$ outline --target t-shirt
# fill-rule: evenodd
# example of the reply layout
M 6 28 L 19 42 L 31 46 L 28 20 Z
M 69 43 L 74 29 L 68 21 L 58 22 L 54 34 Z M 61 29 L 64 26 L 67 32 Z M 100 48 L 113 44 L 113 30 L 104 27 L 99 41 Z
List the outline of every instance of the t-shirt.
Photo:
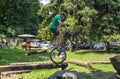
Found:
M 26 42 L 23 42 L 22 45 L 26 45 Z
M 51 26 L 50 24 L 50 28 L 57 29 L 57 28 L 59 25 L 58 19 L 59 20 L 61 21 L 62 20 L 60 16 L 58 14 L 53 20 Z

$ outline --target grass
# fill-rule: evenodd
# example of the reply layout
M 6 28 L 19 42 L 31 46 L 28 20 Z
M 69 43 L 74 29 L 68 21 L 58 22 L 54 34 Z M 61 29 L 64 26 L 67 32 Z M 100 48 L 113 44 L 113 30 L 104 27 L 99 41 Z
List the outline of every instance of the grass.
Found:
M 49 52 L 51 51 L 46 52 L 46 56 L 48 56 L 48 58 L 47 59 L 43 59 L 39 56 L 42 54 L 38 54 L 27 56 L 23 53 L 20 53 L 24 51 L 20 49 L 22 48 L 16 48 L 2 47 L 4 48 L 0 48 L 0 65 L 9 65 L 10 63 L 19 62 L 34 62 L 38 61 L 42 62 L 46 61 L 50 61 L 49 56 Z M 113 57 L 114 56 L 119 55 L 119 53 L 115 53 L 120 51 L 111 51 L 105 52 L 107 51 L 99 52 L 92 52 L 83 50 L 79 50 L 77 51 L 76 51 L 72 53 L 67 52 L 67 61 L 69 60 L 73 60 L 88 61 L 86 62 L 93 61 L 109 61 L 109 58 Z M 71 64 L 69 64 L 67 69 L 72 68 L 77 71 L 86 76 L 87 78 L 88 79 L 97 79 L 96 77 L 102 76 L 100 75 L 102 74 L 110 76 L 116 72 L 111 64 L 105 64 L 97 65 L 93 65 L 93 67 L 91 68 L 86 68 L 84 67 Z M 55 69 L 44 69 L 34 70 L 29 73 L 25 73 L 21 74 L 20 73 L 21 79 L 48 79 L 48 77 L 57 71 L 61 71 L 60 70 L 59 68 Z
M 68 53 L 67 56 L 68 61 L 69 60 L 73 59 L 87 61 L 109 61 L 109 58 L 114 57 L 112 56 L 118 55 L 116 53 L 104 52 L 99 53 L 101 52 L 97 53 L 98 52 L 91 52 L 87 51 L 89 52 L 79 51 L 77 51 L 73 53 Z
M 0 65 L 9 65 L 10 63 L 21 62 L 28 62 L 41 61 L 47 61 L 47 60 L 40 58 L 37 54 L 35 55 L 27 56 L 26 57 L 25 52 L 29 52 L 27 51 L 23 51 L 22 49 L 16 48 L 2 47 L 4 48 L 0 48 Z

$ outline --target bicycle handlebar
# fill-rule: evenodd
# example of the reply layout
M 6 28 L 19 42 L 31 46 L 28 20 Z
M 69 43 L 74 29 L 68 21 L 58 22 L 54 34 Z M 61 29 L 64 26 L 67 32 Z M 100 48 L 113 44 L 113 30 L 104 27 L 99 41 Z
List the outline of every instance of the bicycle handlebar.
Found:
M 69 26 L 69 24 L 65 24 L 64 28 L 65 26 L 65 28 Z
M 68 24 L 66 24 L 66 26 L 71 26 Z

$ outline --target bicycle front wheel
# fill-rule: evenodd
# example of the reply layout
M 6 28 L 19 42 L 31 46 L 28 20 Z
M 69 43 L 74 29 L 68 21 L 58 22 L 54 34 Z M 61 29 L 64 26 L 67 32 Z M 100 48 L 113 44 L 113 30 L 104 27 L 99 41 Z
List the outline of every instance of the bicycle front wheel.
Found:
M 51 51 L 50 55 L 50 59 L 51 59 L 53 63 L 58 64 L 59 64 L 63 63 L 66 59 L 66 53 L 64 49 L 61 49 L 55 48 Z

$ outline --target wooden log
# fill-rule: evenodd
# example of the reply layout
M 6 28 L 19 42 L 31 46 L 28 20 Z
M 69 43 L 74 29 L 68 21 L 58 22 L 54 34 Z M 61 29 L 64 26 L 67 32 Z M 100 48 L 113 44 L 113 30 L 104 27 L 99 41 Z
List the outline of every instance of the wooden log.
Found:
M 110 60 L 114 68 L 117 72 L 119 75 L 120 73 L 120 55 L 112 57 L 111 56 Z
M 52 64 L 52 62 L 19 62 L 17 63 L 10 63 L 10 65 L 33 65 L 46 64 Z
M 7 76 L 11 74 L 16 74 L 27 73 L 31 71 L 32 70 L 21 70 L 17 71 L 11 71 L 1 72 L 1 76 Z
M 111 62 L 109 61 L 94 61 L 88 62 L 75 60 L 72 60 L 68 61 L 68 63 L 75 64 L 81 66 L 88 67 L 92 67 L 93 64 L 111 64 Z
M 3 76 L 2 77 L 2 74 L 0 79 L 21 79 L 18 75 L 14 74 L 9 74 L 11 75 Z
M 36 54 L 46 53 L 48 51 L 46 50 L 42 50 L 38 51 L 36 50 L 32 50 L 34 51 L 27 52 L 24 54 L 28 56 Z
M 62 70 L 66 68 L 68 65 L 67 63 L 63 63 L 58 65 L 57 64 L 49 63 L 47 64 L 38 64 L 28 65 L 30 64 L 26 65 L 10 65 L 0 66 L 0 72 L 5 71 L 9 71 L 22 70 L 26 70 L 39 69 L 47 69 L 58 68 L 62 68 Z
M 71 60 L 69 61 L 68 62 L 68 63 L 75 64 L 81 66 L 88 67 L 92 67 L 92 66 L 89 62 L 79 61 L 75 60 Z
M 95 64 L 111 64 L 111 62 L 109 61 L 93 61 L 88 63 Z

